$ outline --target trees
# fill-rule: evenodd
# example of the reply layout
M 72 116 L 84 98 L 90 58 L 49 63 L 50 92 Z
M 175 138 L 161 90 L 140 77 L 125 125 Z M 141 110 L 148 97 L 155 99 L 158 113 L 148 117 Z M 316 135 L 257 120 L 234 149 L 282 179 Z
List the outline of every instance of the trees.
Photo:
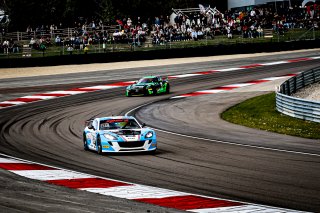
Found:
M 76 0 L 52 0 L 48 1 L 38 0 L 9 0 L 11 1 L 0 0 L 0 9 L 2 5 L 4 9 L 9 16 L 11 21 L 9 26 L 11 30 L 25 30 L 29 25 L 34 28 L 39 26 L 46 25 L 50 26 L 52 24 L 58 25 L 58 24 L 62 23 L 70 26 L 74 21 L 78 21 L 79 17 L 82 17 L 86 20 L 90 21 L 93 19 L 101 19 L 106 22 L 109 18 L 110 20 L 113 15 L 113 9 L 112 0 L 89 0 L 85 2 L 81 2 Z
M 25 30 L 29 25 L 35 27 L 43 25 L 49 25 L 54 22 L 61 20 L 64 5 L 63 2 L 65 1 L 53 0 L 48 1 L 36 0 L 31 1 L 27 0 L 11 0 L 6 2 L 6 11 L 10 18 L 10 22 L 9 27 L 12 30 Z

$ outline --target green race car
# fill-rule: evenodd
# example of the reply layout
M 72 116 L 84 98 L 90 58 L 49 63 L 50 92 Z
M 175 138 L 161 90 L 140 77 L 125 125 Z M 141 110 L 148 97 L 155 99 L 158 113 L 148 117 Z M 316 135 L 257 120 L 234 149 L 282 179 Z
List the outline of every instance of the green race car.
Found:
M 129 85 L 126 89 L 126 96 L 128 97 L 142 95 L 156 95 L 164 93 L 169 94 L 170 92 L 170 87 L 167 76 L 164 78 L 160 76 L 148 76 L 141 78 L 139 81 L 134 83 L 135 84 Z

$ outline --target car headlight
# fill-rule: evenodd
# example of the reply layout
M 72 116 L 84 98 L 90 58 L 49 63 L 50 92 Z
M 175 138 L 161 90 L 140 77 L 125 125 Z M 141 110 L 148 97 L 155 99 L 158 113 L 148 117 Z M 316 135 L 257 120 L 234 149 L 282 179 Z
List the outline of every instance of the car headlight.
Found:
M 145 137 L 147 138 L 151 138 L 153 135 L 153 131 L 152 133 L 151 131 L 147 133 Z
M 117 140 L 117 138 L 109 134 L 106 134 L 105 132 L 104 137 L 107 138 L 109 140 Z

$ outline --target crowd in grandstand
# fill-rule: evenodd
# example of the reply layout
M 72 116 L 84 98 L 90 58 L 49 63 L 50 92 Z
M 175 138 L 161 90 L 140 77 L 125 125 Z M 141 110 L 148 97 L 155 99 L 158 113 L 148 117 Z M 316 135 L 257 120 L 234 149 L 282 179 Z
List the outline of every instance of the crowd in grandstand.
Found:
M 291 28 L 308 28 L 313 27 L 318 28 L 319 24 L 319 15 L 320 5 L 315 4 L 302 8 L 296 6 L 292 8 L 278 8 L 267 6 L 256 7 L 249 11 L 232 11 L 228 10 L 223 13 L 217 13 L 213 14 L 204 12 L 180 13 L 172 20 L 167 16 L 158 16 L 153 19 L 149 18 L 144 19 L 139 17 L 133 19 L 129 18 L 117 19 L 115 24 L 119 27 L 115 29 L 108 29 L 103 25 L 102 21 L 94 21 L 81 23 L 77 22 L 69 28 L 73 30 L 67 36 L 62 36 L 58 29 L 65 27 L 60 22 L 59 26 L 52 25 L 37 27 L 34 31 L 28 26 L 27 31 L 30 35 L 30 41 L 29 46 L 40 50 L 51 45 L 59 46 L 64 45 L 73 49 L 83 49 L 88 45 L 100 43 L 100 44 L 113 43 L 126 43 L 140 45 L 145 41 L 147 37 L 152 39 L 153 44 L 164 44 L 170 41 L 195 40 L 206 38 L 213 39 L 217 36 L 225 36 L 231 39 L 235 36 L 246 38 L 255 38 L 263 36 L 263 29 L 272 29 L 281 36 L 284 32 Z M 2 52 L 6 53 L 19 51 L 17 43 L 11 40 L 5 40 L 1 45 Z M 42 32 L 50 32 L 49 36 Z

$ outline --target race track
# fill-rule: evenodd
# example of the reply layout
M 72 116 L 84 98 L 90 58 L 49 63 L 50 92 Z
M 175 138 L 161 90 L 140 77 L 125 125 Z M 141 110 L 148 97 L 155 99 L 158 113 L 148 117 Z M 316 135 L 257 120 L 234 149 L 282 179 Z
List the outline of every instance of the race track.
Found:
M 190 92 L 231 84 L 294 73 L 319 66 L 319 59 L 229 72 L 214 73 L 207 75 L 170 80 L 172 90 L 171 94 L 161 96 L 124 98 L 124 87 L 32 103 L 0 110 L 0 153 L 50 165 L 109 178 L 168 189 L 198 194 L 298 210 L 320 212 L 320 187 L 318 183 L 320 176 L 320 141 L 281 135 L 247 128 L 231 124 L 221 120 L 218 115 L 225 109 L 250 97 L 266 93 L 262 91 L 232 92 L 181 99 L 168 99 L 174 96 Z M 9 211 L 23 211 L 27 200 L 33 200 L 27 210 L 34 212 L 44 209 L 48 211 L 62 211 L 61 205 L 68 212 L 179 212 L 175 210 L 120 199 L 110 198 L 106 199 L 99 195 L 87 192 L 77 191 L 29 180 L 1 171 L 3 180 L 0 186 L 7 190 L 1 190 L 0 196 L 7 199 L 0 199 L 0 206 Z M 180 134 L 173 134 L 157 130 L 159 148 L 156 155 L 140 154 L 128 154 L 99 156 L 95 153 L 83 151 L 82 134 L 84 121 L 92 117 L 111 115 L 122 115 L 141 105 L 146 105 L 133 112 L 139 120 L 154 128 Z M 4 86 L 6 81 L 0 81 L 1 99 L 10 98 L 37 92 L 41 89 L 49 91 L 71 87 L 113 82 L 118 79 L 133 80 L 143 73 L 165 73 L 172 74 L 202 71 L 218 67 L 239 66 L 272 60 L 276 58 L 254 58 L 245 60 L 230 60 L 207 63 L 203 62 L 176 66 L 157 67 L 140 69 L 123 69 L 123 76 L 116 72 L 83 73 L 79 76 L 72 78 L 73 74 L 37 78 L 33 81 L 29 78 L 6 79 L 12 81 L 14 86 Z M 282 58 L 301 57 L 301 55 L 283 55 Z M 83 197 L 93 202 L 82 203 Z M 18 184 L 10 185 L 8 180 L 16 181 Z M 105 203 L 102 208 L 97 208 L 98 203 Z M 101 80 L 103 76 L 108 76 L 108 80 Z M 84 84 L 81 79 L 87 79 Z M 25 190 L 21 190 L 22 184 Z

